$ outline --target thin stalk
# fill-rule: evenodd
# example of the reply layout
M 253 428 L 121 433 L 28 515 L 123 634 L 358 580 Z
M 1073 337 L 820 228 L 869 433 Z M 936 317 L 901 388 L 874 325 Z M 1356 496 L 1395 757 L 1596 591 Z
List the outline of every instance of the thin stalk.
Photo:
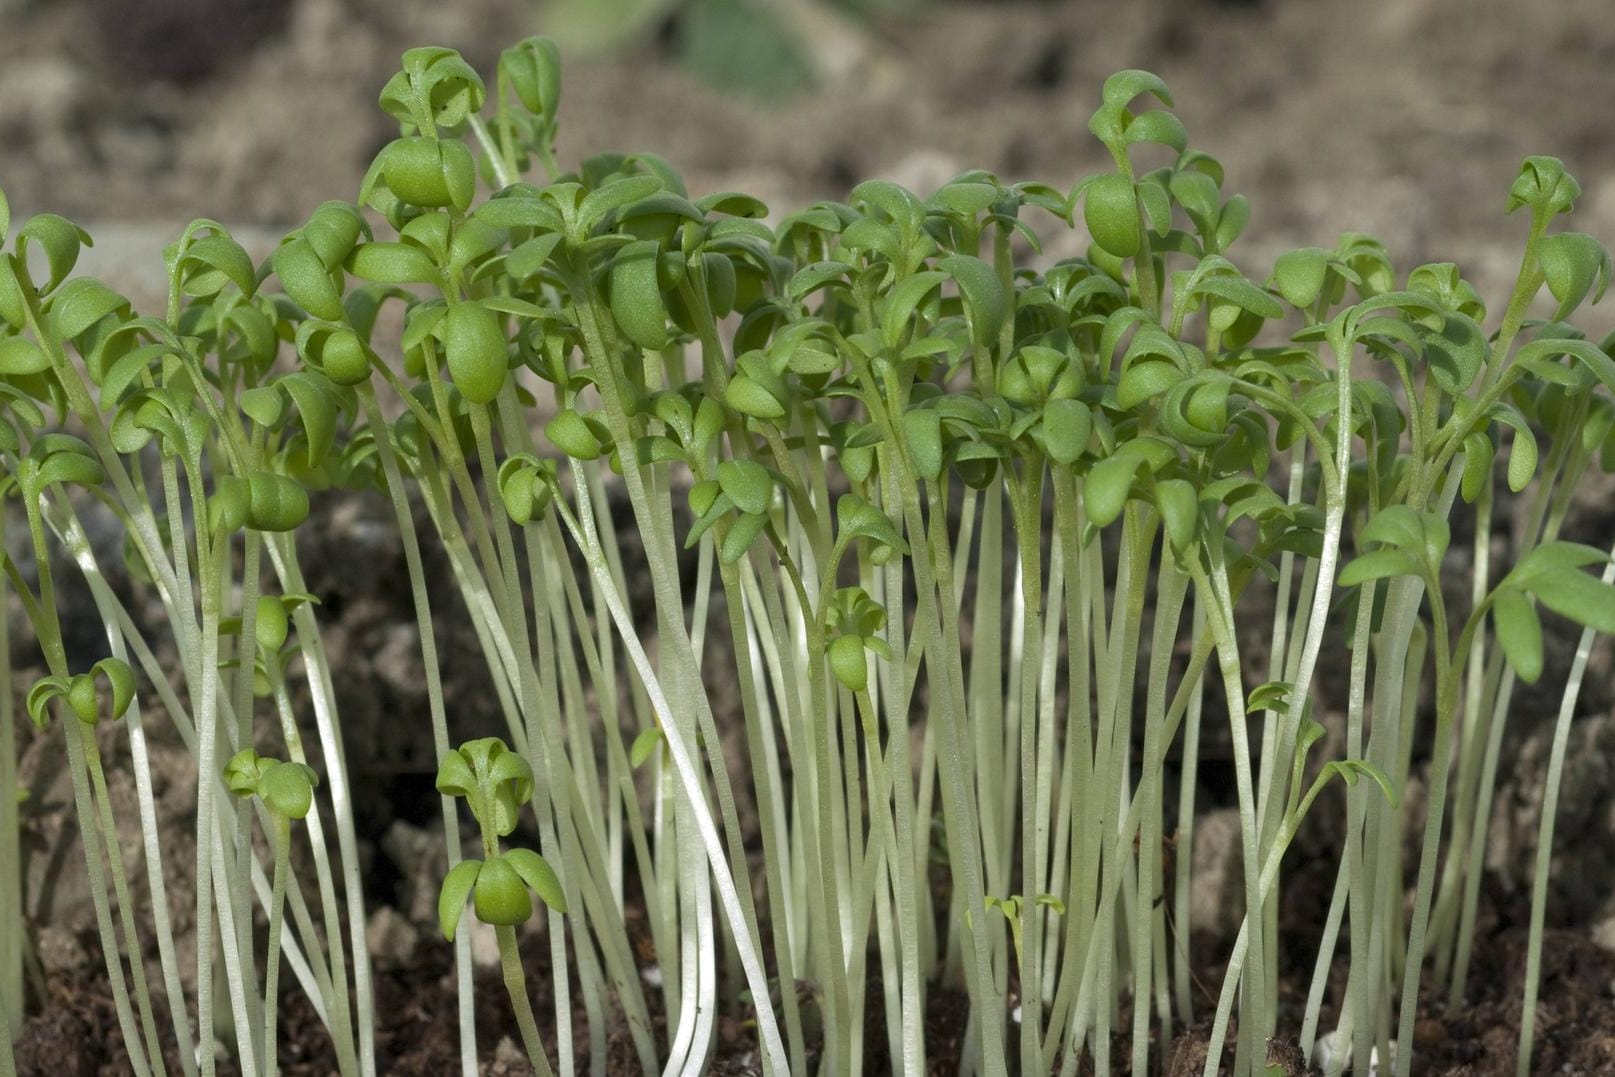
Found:
M 63 720 L 76 811 L 96 921 L 121 1032 L 137 1077 L 144 1077 L 152 1071 L 147 1048 L 159 1051 L 154 1062 L 160 1073 L 162 1060 L 152 1021 L 147 1020 L 150 998 L 143 999 L 141 1024 L 137 1025 L 131 1007 L 107 897 L 107 886 L 95 827 L 98 819 L 105 824 L 105 815 L 98 815 L 90 787 L 80 720 L 66 708 L 57 708 L 67 713 Z M 36 636 L 51 674 L 65 679 L 70 673 L 60 625 L 41 502 L 25 497 L 24 506 L 38 575 L 39 601 L 29 610 Z M 138 941 L 128 948 L 131 966 L 142 960 Z M 121 856 L 121 845 L 114 836 L 107 846 L 108 857 Z M 150 1040 L 141 1039 L 143 1029 Z
M 391 434 L 371 385 L 367 382 L 359 387 L 360 401 L 375 443 L 394 516 L 404 549 L 426 683 L 434 749 L 440 759 L 451 749 L 434 625 L 420 545 Z M 454 945 L 461 1066 L 464 1077 L 473 1077 L 478 1070 L 470 939 L 457 933 Z M 440 793 L 440 813 L 447 854 L 447 865 L 450 870 L 462 859 L 454 798 Z
M 375 1013 L 360 862 L 349 780 L 336 706 L 334 684 L 329 663 L 311 607 L 302 604 L 292 612 L 326 769 L 326 780 L 336 826 L 347 913 L 350 952 L 352 957 L 360 1068 L 363 1077 L 375 1077 Z M 291 535 L 270 535 L 268 547 L 282 590 L 294 593 L 307 592 Z
M 1204 699 L 1203 678 L 1197 678 L 1188 704 L 1181 759 L 1178 818 L 1175 840 L 1173 921 L 1174 929 L 1174 982 L 1178 1019 L 1186 1025 L 1193 1025 L 1192 971 L 1189 952 L 1192 929 L 1192 891 L 1193 833 L 1199 753 L 1200 725 Z M 1205 631 L 1205 613 L 1203 604 L 1197 601 L 1193 608 L 1191 638 L 1200 638 Z
M 275 1077 L 278 1061 L 277 1013 L 279 968 L 281 963 L 281 937 L 290 846 L 290 820 L 276 814 L 273 821 L 272 844 L 274 865 L 264 974 L 265 982 L 263 1014 L 263 1072 L 266 1077 Z
M 1138 852 L 1136 908 L 1133 927 L 1133 950 L 1135 961 L 1133 982 L 1132 1073 L 1143 1075 L 1149 1072 L 1150 1008 L 1148 1004 L 1153 968 L 1152 951 L 1163 843 L 1160 803 L 1161 767 L 1154 761 L 1165 753 L 1160 740 L 1164 727 L 1171 660 L 1189 577 L 1173 565 L 1173 552 L 1163 535 L 1158 574 L 1145 715 L 1144 762 L 1138 795 L 1144 805 Z
M 575 519 L 558 503 L 568 528 L 582 552 L 626 648 L 658 715 L 663 716 L 666 741 L 679 777 L 689 795 L 688 801 L 695 810 L 695 822 L 725 909 L 738 931 L 746 924 L 731 869 L 727 863 L 716 825 L 705 805 L 692 752 L 680 732 L 668 721 L 674 712 L 611 579 L 599 543 L 592 516 L 582 511 Z M 763 1003 L 769 997 L 766 980 L 757 951 L 749 942 L 741 947 L 741 958 L 749 988 L 758 1002 L 758 1021 L 767 1062 L 774 1072 L 784 1072 L 786 1053 L 771 1008 Z M 574 475 L 575 490 L 582 506 L 588 506 L 589 496 L 580 476 Z
M 1271 1020 L 1265 1010 L 1267 970 L 1259 918 L 1263 903 L 1261 887 L 1255 795 L 1253 785 L 1239 653 L 1226 574 L 1218 562 L 1209 574 L 1198 566 L 1192 567 L 1197 593 L 1206 599 L 1209 628 L 1215 640 L 1227 705 L 1235 759 L 1236 784 L 1241 822 L 1246 898 L 1246 925 L 1256 924 L 1256 930 L 1248 932 L 1252 975 L 1245 978 L 1245 993 L 1239 1026 L 1240 1041 L 1245 1057 L 1254 1058 L 1257 1036 L 1265 1034 Z M 1220 1042 L 1214 1030 L 1210 1060 L 1220 1057 Z M 1273 858 L 1275 873 L 1279 859 Z
M 725 605 L 736 658 L 735 666 L 750 759 L 761 764 L 753 772 L 757 790 L 764 875 L 780 981 L 784 985 L 794 984 L 795 972 L 789 935 L 791 919 L 787 913 L 787 890 L 781 867 L 787 862 L 790 837 L 783 814 L 778 807 L 779 787 L 774 754 L 764 739 L 762 708 L 755 672 L 757 662 L 738 565 L 719 565 L 719 574 L 726 598 Z M 807 1073 L 806 1048 L 796 991 L 786 985 L 781 991 L 792 1072 Z
M 320 809 L 317 801 L 304 820 L 312 850 L 324 921 L 328 971 L 323 974 L 323 994 L 329 998 L 327 1023 L 332 1033 L 338 1059 L 339 1070 L 345 1077 L 358 1072 L 359 1066 L 349 1006 L 346 966 L 336 888 Z M 295 719 L 288 688 L 275 663 L 269 667 L 270 684 L 281 726 L 282 736 L 291 761 L 307 765 L 307 755 Z M 300 891 L 293 888 L 293 898 L 300 899 Z M 308 937 L 315 937 L 311 931 L 303 929 Z
M 1250 938 L 1260 931 L 1260 925 L 1248 914 L 1240 929 L 1229 963 L 1212 1028 L 1203 1077 L 1215 1077 L 1219 1073 L 1222 1049 L 1233 1006 L 1235 990 L 1247 965 L 1246 957 L 1251 947 Z M 1259 900 L 1264 899 L 1276 882 L 1282 857 L 1313 803 L 1328 781 L 1329 774 L 1320 774 L 1292 812 L 1287 812 L 1280 826 L 1258 877 Z M 1263 1066 L 1263 1060 L 1257 1059 L 1256 1066 Z M 1253 996 L 1246 994 L 1247 1001 Z
M 763 1002 L 769 997 L 754 928 L 749 925 L 710 812 L 705 808 L 699 773 L 683 739 L 695 735 L 687 723 L 667 739 L 684 788 L 697 811 L 696 820 L 715 875 L 724 909 L 737 938 L 749 988 L 758 1003 L 758 1023 L 769 1067 L 779 1069 L 785 1064 L 785 1051 L 773 1010 Z M 567 521 L 611 607 L 612 619 L 641 672 L 641 680 L 657 712 L 671 720 L 684 711 L 672 709 L 637 639 L 608 568 L 590 508 L 592 499 L 580 475 L 573 474 L 579 507 L 578 520 Z M 681 670 L 692 691 L 694 708 L 699 716 L 709 717 L 710 710 L 683 624 L 682 595 L 678 593 L 676 565 L 664 560 L 672 543 L 646 542 L 663 635 L 660 641 L 661 658 Z M 617 352 L 610 341 L 614 328 L 604 314 L 591 277 L 569 281 L 572 294 L 580 298 L 580 324 L 591 366 L 601 375 L 598 380 L 610 428 L 618 444 L 632 444 L 630 428 L 611 359 Z M 657 514 L 649 503 L 640 469 L 624 465 L 624 480 L 637 518 L 650 534 L 658 535 Z
M 256 637 L 257 599 L 261 566 L 261 541 L 258 533 L 249 529 L 243 532 L 243 569 L 240 588 L 240 631 L 237 637 L 237 657 L 232 704 L 236 719 L 235 748 L 251 747 L 254 743 L 253 708 L 253 686 L 257 647 Z M 244 979 L 251 984 L 257 981 L 254 956 L 250 866 L 253 856 L 250 803 L 243 799 L 235 804 L 236 832 L 236 863 L 230 879 L 229 898 L 234 905 L 237 930 L 235 949 L 243 968 Z M 263 1041 L 258 1046 L 267 1067 L 272 1065 L 273 1041 Z
M 83 755 L 90 776 L 102 838 L 108 853 L 108 865 L 118 906 L 118 913 L 130 966 L 130 975 L 143 1031 L 152 1056 L 154 1069 L 159 1073 L 164 1072 L 161 1047 L 144 966 L 144 952 L 134 919 L 135 911 L 122 857 L 123 847 L 113 815 L 94 727 L 79 721 L 76 729 L 83 742 Z
M 1344 853 L 1339 872 L 1346 884 L 1345 903 L 1350 909 L 1352 929 L 1350 937 L 1351 967 L 1360 971 L 1358 976 L 1348 982 L 1347 999 L 1342 1006 L 1342 1028 L 1346 1027 L 1343 1015 L 1354 1005 L 1367 1005 L 1351 989 L 1368 978 L 1362 972 L 1366 965 L 1367 905 L 1362 876 L 1362 842 L 1363 798 L 1371 791 L 1361 784 L 1347 791 L 1347 821 Z M 1348 693 L 1345 759 L 1363 758 L 1363 728 L 1373 604 L 1378 581 L 1370 581 L 1360 587 L 1352 645 Z M 1301 1036 L 1302 1050 L 1310 1059 L 1319 1015 L 1338 936 L 1340 917 L 1336 910 L 1341 898 L 1338 882 L 1316 961 Z M 1343 1063 L 1348 1053 L 1339 1050 L 1336 1057 Z
M 0 1039 L 5 1047 L 0 1053 L 0 1067 L 11 1067 L 11 1031 L 22 1027 L 24 1014 L 23 951 L 25 943 L 20 852 L 20 819 L 24 790 L 19 786 L 17 768 L 17 735 L 10 651 L 9 615 L 0 614 L 0 685 L 8 686 L 0 692 L 0 1023 Z M 8 587 L 5 575 L 0 572 L 0 611 L 10 611 Z M 0 557 L 5 549 L 5 511 L 0 509 Z M 9 1077 L 15 1070 L 0 1068 L 0 1073 Z

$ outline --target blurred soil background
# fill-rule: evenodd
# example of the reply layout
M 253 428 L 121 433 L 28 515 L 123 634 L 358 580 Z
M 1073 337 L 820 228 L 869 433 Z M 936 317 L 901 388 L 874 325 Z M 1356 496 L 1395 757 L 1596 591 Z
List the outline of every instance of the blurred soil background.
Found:
M 1526 222 L 1503 219 L 1504 194 L 1526 153 L 1560 155 L 1586 186 L 1576 226 L 1607 239 L 1615 233 L 1615 23 L 1606 0 L 1360 0 L 1132 0 L 1128 2 L 913 2 L 859 19 L 822 0 L 777 0 L 798 53 L 779 60 L 819 72 L 799 94 L 773 99 L 701 80 L 678 8 L 606 54 L 566 53 L 560 156 L 565 163 L 602 150 L 659 152 L 684 172 L 691 191 L 746 189 L 780 212 L 846 193 L 857 180 L 885 176 L 926 192 L 967 168 L 988 168 L 1008 180 L 1034 178 L 1065 188 L 1106 161 L 1085 126 L 1104 77 L 1121 67 L 1147 67 L 1167 79 L 1195 146 L 1222 159 L 1229 189 L 1249 194 L 1256 208 L 1241 249 L 1254 276 L 1285 246 L 1332 245 L 1345 228 L 1386 237 L 1403 266 L 1451 259 L 1499 302 L 1511 281 Z M 325 199 L 351 197 L 371 157 L 396 131 L 374 102 L 403 49 L 427 42 L 455 47 L 486 71 L 504 47 L 557 21 L 541 0 L 0 0 L 0 179 L 18 215 L 49 209 L 88 224 L 103 248 L 96 260 L 133 284 L 151 278 L 155 249 L 195 215 L 256 229 L 271 243 Z M 595 0 L 600 7 L 645 7 L 630 0 Z
M 681 170 L 692 193 L 739 189 L 760 196 L 778 216 L 882 176 L 926 194 L 968 167 L 1066 188 L 1109 162 L 1085 127 L 1105 76 L 1124 67 L 1146 67 L 1166 78 L 1193 145 L 1223 161 L 1227 191 L 1248 194 L 1255 210 L 1234 259 L 1259 281 L 1282 249 L 1334 245 L 1344 229 L 1386 240 L 1401 272 L 1425 261 L 1455 261 L 1496 309 L 1512 285 L 1528 222 L 1503 215 L 1506 191 L 1527 153 L 1560 155 L 1585 188 L 1571 226 L 1615 245 L 1615 22 L 1608 0 L 1204 0 L 911 2 L 858 11 L 813 0 L 776 0 L 791 43 L 783 52 L 732 50 L 765 79 L 785 72 L 799 87 L 717 84 L 701 75 L 719 38 L 693 42 L 687 6 L 672 5 L 604 52 L 566 51 L 559 154 L 564 167 L 599 151 L 656 151 Z M 398 132 L 375 104 L 403 49 L 427 43 L 453 46 L 487 74 L 504 46 L 555 27 L 567 12 L 525 0 L 0 0 L 0 178 L 17 222 L 38 211 L 60 212 L 88 228 L 97 243 L 79 262 L 149 311 L 161 309 L 163 248 L 193 216 L 220 219 L 259 258 L 324 200 L 352 198 L 373 155 Z M 372 931 L 383 961 L 405 962 L 430 936 L 442 843 L 431 838 L 436 799 L 415 628 L 390 512 L 380 500 L 346 499 L 305 540 L 331 652 L 341 661 L 344 715 L 371 868 Z M 1588 672 L 1561 800 L 1549 924 L 1615 946 L 1615 671 L 1605 644 Z M 35 791 L 27 810 L 30 904 L 46 968 L 92 977 L 97 960 L 77 937 L 90 918 L 69 793 L 53 741 L 29 732 L 24 771 Z M 1537 692 L 1517 694 L 1492 851 L 1487 903 L 1498 931 L 1523 920 L 1552 717 L 1574 638 L 1560 622 L 1550 624 L 1548 672 Z M 1195 843 L 1197 924 L 1220 950 L 1237 925 L 1237 819 L 1211 779 Z M 182 747 L 154 743 L 160 812 L 183 818 L 196 782 Z M 1615 484 L 1591 480 L 1565 536 L 1607 545 L 1615 529 Z M 466 684 L 450 676 L 450 705 L 465 736 L 497 731 L 474 672 Z M 441 589 L 448 665 L 480 670 L 481 653 Z M 1328 826 L 1293 852 L 1296 879 L 1331 861 Z M 1082 253 L 1085 236 L 1037 221 L 1050 260 Z M 189 908 L 186 836 L 174 835 L 173 908 Z M 13 608 L 18 694 L 39 660 Z M 114 799 L 134 796 L 116 762 L 126 742 L 107 741 Z M 1615 324 L 1613 300 L 1583 323 L 1595 338 Z M 1326 888 L 1299 945 L 1309 955 Z M 80 644 L 97 648 L 93 616 L 78 626 Z M 1243 618 L 1257 649 L 1269 619 Z M 707 0 L 706 9 L 743 8 L 742 0 Z M 1460 528 L 1451 556 L 1469 557 Z

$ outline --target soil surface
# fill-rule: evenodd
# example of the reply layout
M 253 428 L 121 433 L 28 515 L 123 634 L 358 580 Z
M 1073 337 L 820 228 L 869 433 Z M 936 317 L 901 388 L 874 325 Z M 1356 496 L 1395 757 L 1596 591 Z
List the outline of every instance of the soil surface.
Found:
M 1031 2 L 925 3 L 913 17 L 822 26 L 820 89 L 770 109 L 705 86 L 672 62 L 666 32 L 606 57 L 567 56 L 560 153 L 563 162 L 608 149 L 658 151 L 682 170 L 692 191 L 749 190 L 782 213 L 883 175 L 925 192 L 970 166 L 1065 187 L 1106 162 L 1085 126 L 1104 76 L 1122 67 L 1150 67 L 1169 82 L 1194 145 L 1217 156 L 1256 209 L 1236 258 L 1258 280 L 1279 250 L 1302 244 L 1333 246 L 1341 230 L 1370 231 L 1389 242 L 1400 270 L 1428 260 L 1456 260 L 1496 307 L 1510 288 L 1526 223 L 1503 215 L 1504 194 L 1526 153 L 1561 155 L 1585 188 L 1573 227 L 1615 243 L 1615 25 L 1606 0 L 1362 0 L 1174 0 Z M 49 209 L 84 223 L 99 241 L 80 264 L 151 309 L 161 277 L 160 248 L 193 216 L 222 219 L 259 256 L 325 199 L 352 197 L 373 154 L 396 132 L 374 104 L 402 49 L 431 42 L 455 46 L 486 72 L 503 46 L 542 28 L 530 0 L 35 0 L 0 0 L 0 179 L 17 221 Z M 392 714 L 425 713 L 404 570 L 385 504 L 344 503 L 305 553 L 329 628 L 325 644 L 342 661 L 344 726 L 378 746 L 354 764 L 373 913 L 396 913 L 400 940 L 376 975 L 383 1073 L 453 1073 L 458 1059 L 449 953 L 430 933 L 433 899 L 418 874 L 434 762 L 427 736 L 367 736 Z M 1615 904 L 1615 666 L 1605 645 L 1590 666 L 1561 810 L 1536 1037 L 1536 1073 L 1615 1074 L 1615 955 Z M 1523 967 L 1523 928 L 1549 719 L 1568 658 L 1562 625 L 1551 624 L 1544 695 L 1519 694 L 1509 733 L 1517 772 L 1502 790 L 1471 1004 L 1454 1015 L 1432 994 L 1416 1037 L 1421 1075 L 1512 1075 Z M 21 745 L 33 791 L 25 823 L 32 874 L 48 887 L 28 902 L 58 919 L 40 922 L 48 1004 L 34 1007 L 19 1052 L 22 1074 L 127 1073 L 82 891 L 70 808 L 42 740 Z M 1306 866 L 1329 861 L 1332 835 L 1322 825 L 1303 832 L 1284 894 L 1298 953 L 1311 956 L 1331 880 Z M 524 1073 L 501 980 L 490 971 L 476 994 L 486 1074 Z M 331 1073 L 330 1048 L 306 999 L 293 988 L 284 997 L 283 1073 Z M 965 1009 L 960 994 L 933 989 L 927 1029 L 933 1074 L 954 1073 Z M 1564 537 L 1606 543 L 1615 526 L 1615 492 L 1607 481 L 1581 494 Z M 157 787 L 183 805 L 195 790 L 186 755 L 152 729 Z M 717 1073 L 756 1072 L 744 1014 L 723 1021 Z M 442 647 L 474 670 L 481 658 L 445 587 Z M 1171 1045 L 1168 1075 L 1200 1073 L 1206 1033 L 1188 1028 Z M 1228 925 L 1195 943 L 1201 981 L 1218 984 Z M 1296 1036 L 1308 967 L 1291 970 L 1280 1036 Z M 1215 748 L 1203 788 L 1207 812 L 1227 810 L 1233 785 L 1216 775 Z M 473 679 L 447 685 L 458 713 L 486 712 Z M 537 1013 L 554 1023 L 546 968 L 532 968 Z M 18 686 L 39 657 L 13 628 Z M 1230 864 L 1228 848 L 1195 842 L 1196 864 Z M 1055 236 L 1048 258 L 1080 252 L 1081 235 Z M 1615 324 L 1611 302 L 1585 320 L 1594 336 Z M 1272 1059 L 1289 1073 L 1306 1072 L 1279 1042 Z M 613 1030 L 612 1055 L 633 1068 L 626 1039 Z M 174 878 L 169 897 L 185 909 L 189 884 Z M 1118 1041 L 1113 1072 L 1126 1073 L 1127 1044 Z M 873 1046 L 868 1073 L 890 1071 Z M 882 1046 L 885 1033 L 872 1023 L 865 1042 Z M 98 624 L 68 625 L 93 641 Z
M 1444 995 L 1426 991 L 1424 1015 L 1415 1026 L 1418 1073 L 1432 1077 L 1514 1077 L 1526 948 L 1524 929 L 1509 924 L 1478 940 L 1469 1005 L 1449 1014 Z M 1533 1074 L 1615 1074 L 1615 956 L 1576 932 L 1553 931 L 1544 938 L 1541 990 L 1536 1018 Z M 451 949 L 443 943 L 420 945 L 404 964 L 380 971 L 376 979 L 379 1071 L 396 1077 L 435 1077 L 458 1070 L 459 1057 Z M 78 974 L 52 978 L 48 1005 L 29 1020 L 17 1049 L 22 1077 L 105 1077 L 133 1072 L 117 1050 L 118 1024 L 104 976 Z M 482 1073 L 488 1077 L 514 1077 L 532 1072 L 512 1039 L 515 1033 L 499 974 L 487 969 L 477 977 L 477 1013 Z M 282 998 L 281 1072 L 289 1077 L 321 1077 L 335 1072 L 336 1058 L 321 1023 L 302 992 L 290 989 Z M 933 984 L 927 996 L 926 1035 L 929 1077 L 957 1074 L 968 1002 L 961 992 Z M 1294 1038 L 1299 1032 L 1308 970 L 1298 970 L 1281 987 L 1279 1035 L 1269 1045 L 1269 1062 L 1281 1065 L 1283 1077 L 1313 1077 Z M 713 1075 L 759 1075 L 757 1044 L 743 1013 L 721 1017 Z M 1165 1060 L 1165 1077 L 1200 1077 L 1209 1043 L 1208 1017 L 1216 1002 L 1209 993 L 1197 1001 L 1202 1021 L 1176 1033 Z M 867 1011 L 865 1073 L 875 1077 L 893 1074 L 879 1006 Z M 527 973 L 542 1034 L 553 1046 L 554 1014 L 546 968 L 530 963 Z M 637 1058 L 621 1026 L 608 1030 L 608 1074 L 637 1072 Z M 1112 1073 L 1131 1076 L 1129 1036 L 1117 1032 L 1112 1042 Z M 579 1072 L 587 1072 L 587 1020 L 580 1007 L 574 1015 Z M 1195 972 L 1203 984 L 1217 984 L 1222 970 L 1209 962 Z M 1296 893 L 1293 900 L 1321 910 L 1327 896 Z M 659 1014 L 653 1014 L 659 1043 L 667 1034 Z M 1078 1074 L 1092 1074 L 1091 1060 L 1085 1055 Z M 1231 1045 L 1225 1053 L 1223 1073 L 1232 1065 Z M 1195 950 L 1203 956 L 1210 941 L 1201 939 Z M 1117 1027 L 1130 1027 L 1126 1006 Z M 1344 963 L 1334 971 L 1344 979 Z

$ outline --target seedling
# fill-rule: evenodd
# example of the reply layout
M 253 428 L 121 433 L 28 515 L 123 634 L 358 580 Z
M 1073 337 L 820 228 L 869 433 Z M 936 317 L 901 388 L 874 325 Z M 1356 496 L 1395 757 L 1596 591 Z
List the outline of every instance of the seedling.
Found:
M 496 737 L 467 742 L 441 759 L 436 782 L 438 792 L 465 800 L 479 827 L 484 858 L 466 859 L 453 866 L 442 884 L 438 906 L 440 924 L 445 938 L 453 941 L 468 897 L 479 920 L 495 928 L 505 981 L 531 1063 L 539 1074 L 553 1074 L 541 1040 L 528 996 L 514 928 L 531 919 L 533 908 L 529 888 L 548 906 L 563 914 L 568 906 L 559 880 L 545 859 L 528 848 L 500 852 L 499 839 L 513 832 L 520 809 L 532 798 L 534 773 L 528 763 Z

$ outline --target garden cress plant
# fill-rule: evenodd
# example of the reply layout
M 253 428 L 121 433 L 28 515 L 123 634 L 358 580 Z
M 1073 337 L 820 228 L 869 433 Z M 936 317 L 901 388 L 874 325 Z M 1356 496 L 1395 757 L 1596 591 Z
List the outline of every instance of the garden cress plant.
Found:
M 1462 1006 L 1501 744 L 1514 683 L 1544 674 L 1542 608 L 1584 627 L 1557 722 L 1538 854 L 1519 1067 L 1528 1072 L 1556 784 L 1593 633 L 1615 633 L 1615 552 L 1560 538 L 1578 482 L 1615 464 L 1615 359 L 1566 320 L 1608 285 L 1610 256 L 1594 238 L 1558 227 L 1580 190 L 1556 158 L 1528 157 L 1507 199 L 1529 222 L 1517 285 L 1496 317 L 1452 263 L 1395 271 L 1387 248 L 1364 234 L 1289 252 L 1254 279 L 1229 256 L 1252 211 L 1211 156 L 1190 147 L 1164 82 L 1140 70 L 1107 79 L 1090 125 L 1113 166 L 1066 189 L 969 171 L 925 198 L 882 180 L 786 216 L 739 192 L 693 196 L 661 157 L 604 153 L 563 172 L 553 148 L 562 83 L 555 46 L 535 37 L 502 53 L 491 86 L 452 49 L 411 49 L 380 95 L 400 134 L 379 152 L 353 202 L 324 202 L 259 266 L 218 222 L 196 220 L 167 252 L 168 310 L 152 317 L 72 267 L 89 236 L 48 212 L 21 221 L 0 263 L 0 487 L 19 504 L 29 555 L 3 564 L 45 658 L 27 713 L 62 725 L 105 967 L 134 1070 L 215 1073 L 217 1039 L 243 1073 L 274 1073 L 281 957 L 330 1033 L 340 1073 L 380 1073 L 352 793 L 334 676 L 296 547 L 322 490 L 381 490 L 398 521 L 420 640 L 432 739 L 448 863 L 438 914 L 456 955 L 462 1067 L 478 1064 L 464 905 L 495 930 L 506 992 L 534 1070 L 603 1074 L 614 1022 L 645 1072 L 701 1073 L 713 1062 L 720 1015 L 744 1017 L 766 1073 L 860 1073 L 870 1052 L 924 1073 L 927 995 L 946 986 L 966 993 L 965 1073 L 1111 1071 L 1112 1032 L 1124 1013 L 1133 1072 L 1158 1064 L 1178 1028 L 1212 1017 L 1206 1073 L 1263 1074 L 1278 1011 L 1284 854 L 1310 811 L 1338 813 L 1344 837 L 1300 1044 L 1310 1054 L 1342 930 L 1350 932 L 1331 1072 L 1367 1072 L 1374 1051 L 1408 1075 L 1424 960 Z M 1213 1007 L 1197 999 L 1187 949 L 1199 744 L 1214 715 L 1226 715 L 1237 796 L 1244 918 Z M 194 989 L 179 966 L 144 738 L 158 709 L 197 761 Z M 506 736 L 456 743 L 423 546 L 440 549 L 477 640 Z M 140 924 L 104 776 L 97 719 L 125 717 L 152 921 Z M 90 510 L 112 512 L 126 534 L 124 573 L 164 611 L 166 639 L 152 639 L 83 536 Z M 66 653 L 54 571 L 65 564 L 83 580 L 108 640 L 104 654 Z M 22 1027 L 21 902 L 0 891 L 0 1007 L 8 1044 Z M 539 894 L 554 1015 L 534 1014 L 518 931 L 533 913 Z M 17 769 L 0 756 L 0 878 L 16 878 Z M 1474 521 L 1474 570 L 1459 591 L 1444 587 L 1454 517 Z M 1434 732 L 1422 821 L 1402 801 L 1422 724 Z M 1527 507 L 1503 566 L 1490 561 L 1497 504 L 1518 495 Z M 1041 259 L 1038 235 L 1079 221 L 1092 241 L 1081 258 Z M 1328 647 L 1350 656 L 1343 699 L 1317 679 Z M 651 977 L 626 927 L 641 913 L 655 948 Z M 455 799 L 470 807 L 481 856 L 464 856 Z M 649 588 L 630 589 L 623 546 L 642 549 Z M 1263 611 L 1269 653 L 1248 653 L 1252 609 Z M 1399 860 L 1407 825 L 1423 827 L 1417 865 Z M 885 1043 L 865 1043 L 865 1012 L 884 1010 Z M 291 857 L 291 819 L 304 819 L 310 858 Z M 714 706 L 717 682 L 737 690 L 738 714 Z M 1428 663 L 1435 705 L 1417 707 Z

